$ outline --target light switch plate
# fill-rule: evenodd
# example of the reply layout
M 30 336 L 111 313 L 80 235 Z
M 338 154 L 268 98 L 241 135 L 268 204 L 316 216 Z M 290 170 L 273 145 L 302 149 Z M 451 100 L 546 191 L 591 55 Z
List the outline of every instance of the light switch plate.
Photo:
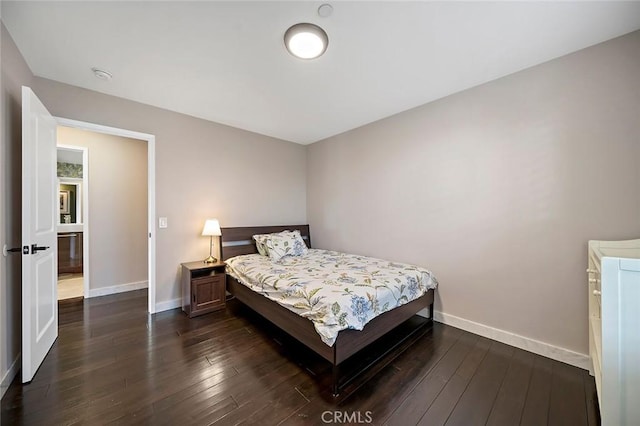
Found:
M 167 217 L 160 217 L 159 220 L 159 228 L 167 228 L 168 226 L 168 221 Z

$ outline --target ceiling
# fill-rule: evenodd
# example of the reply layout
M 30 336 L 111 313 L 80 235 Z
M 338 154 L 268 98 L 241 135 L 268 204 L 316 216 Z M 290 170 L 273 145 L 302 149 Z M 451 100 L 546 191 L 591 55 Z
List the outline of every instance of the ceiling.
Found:
M 333 1 L 333 15 L 322 19 L 316 11 L 323 2 L 296 2 L 118 1 L 112 2 L 2 1 L 2 19 L 34 74 L 43 77 L 298 143 L 311 143 L 632 31 L 640 29 L 640 2 L 399 2 Z M 294 58 L 284 49 L 283 34 L 290 25 L 308 21 L 324 27 L 330 39 L 327 52 L 319 59 L 307 61 Z M 112 81 L 97 80 L 90 68 L 99 67 L 113 73 Z

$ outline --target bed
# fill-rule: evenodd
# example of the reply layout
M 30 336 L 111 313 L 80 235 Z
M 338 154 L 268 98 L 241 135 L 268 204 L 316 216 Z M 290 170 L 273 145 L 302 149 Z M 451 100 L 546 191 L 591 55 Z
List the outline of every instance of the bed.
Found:
M 268 298 L 264 295 L 251 289 L 249 283 L 243 276 L 238 280 L 238 271 L 234 270 L 227 276 L 227 289 L 237 299 L 330 363 L 332 368 L 331 393 L 336 397 L 349 385 L 352 389 L 354 383 L 362 383 L 391 361 L 416 340 L 425 333 L 431 324 L 431 319 L 414 317 L 417 312 L 425 308 L 429 308 L 429 313 L 433 312 L 434 288 L 428 289 L 420 296 L 399 306 L 380 314 L 367 322 L 361 330 L 345 329 L 335 332 L 319 334 L 315 323 L 285 307 L 279 302 Z M 308 225 L 292 225 L 286 226 L 248 227 L 222 228 L 221 258 L 225 261 L 236 262 L 238 256 L 249 258 L 258 251 L 252 236 L 258 234 L 269 234 L 289 230 L 298 230 L 307 247 L 311 249 L 311 238 Z M 377 355 L 373 361 L 369 360 L 362 366 L 346 371 L 339 370 L 352 357 L 385 336 L 385 349 Z M 400 326 L 409 323 L 409 319 L 415 322 L 408 332 L 398 333 L 388 333 Z

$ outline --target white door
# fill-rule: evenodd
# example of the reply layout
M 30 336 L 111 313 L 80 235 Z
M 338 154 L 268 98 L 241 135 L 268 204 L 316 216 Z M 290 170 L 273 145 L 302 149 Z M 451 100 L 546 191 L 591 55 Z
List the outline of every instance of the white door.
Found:
M 58 335 L 57 280 L 57 244 L 56 219 L 58 198 L 56 192 L 56 129 L 57 123 L 30 88 L 22 86 L 22 273 L 22 383 L 30 382 Z

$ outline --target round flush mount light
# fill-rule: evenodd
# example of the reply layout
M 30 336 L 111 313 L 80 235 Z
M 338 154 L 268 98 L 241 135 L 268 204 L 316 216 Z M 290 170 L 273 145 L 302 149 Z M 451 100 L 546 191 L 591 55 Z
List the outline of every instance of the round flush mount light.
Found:
M 95 76 L 100 79 L 108 81 L 112 79 L 112 74 L 107 71 L 97 68 L 96 69 L 95 67 L 91 69 Z
M 328 44 L 328 37 L 326 33 L 323 29 L 316 25 L 308 23 L 299 23 L 289 28 L 285 33 L 284 38 L 284 42 L 287 49 L 292 55 L 302 59 L 313 59 L 319 57 L 326 51 Z

